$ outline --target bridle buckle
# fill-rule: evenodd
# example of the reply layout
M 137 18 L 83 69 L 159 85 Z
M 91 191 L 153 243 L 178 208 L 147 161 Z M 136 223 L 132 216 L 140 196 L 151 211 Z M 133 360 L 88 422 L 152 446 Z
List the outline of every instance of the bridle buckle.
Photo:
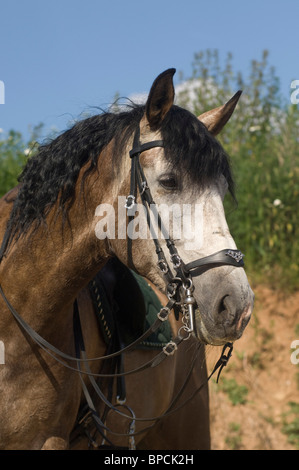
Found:
M 159 259 L 161 260 L 158 260 L 157 264 L 161 272 L 164 274 L 168 273 L 169 269 L 169 268 L 165 260 L 163 259 Z
M 123 206 L 128 210 L 132 210 L 134 208 L 135 204 L 135 197 L 134 195 L 131 195 L 127 196 L 125 205 Z
M 180 256 L 176 253 L 175 253 L 171 255 L 171 259 L 174 267 L 177 268 L 179 268 L 182 264 L 182 260 Z
M 163 306 L 159 312 L 158 312 L 157 316 L 159 320 L 163 322 L 167 320 L 169 316 L 170 312 L 170 310 L 166 305 L 164 308 Z
M 168 356 L 170 356 L 174 354 L 177 349 L 177 345 L 174 341 L 170 341 L 167 345 L 163 347 L 163 352 Z

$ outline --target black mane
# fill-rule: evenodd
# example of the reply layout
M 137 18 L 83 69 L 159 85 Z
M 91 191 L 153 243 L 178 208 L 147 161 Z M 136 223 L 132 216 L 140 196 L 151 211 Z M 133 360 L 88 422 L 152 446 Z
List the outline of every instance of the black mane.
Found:
M 58 201 L 60 211 L 65 219 L 74 201 L 75 195 L 75 187 L 81 168 L 87 164 L 83 180 L 90 173 L 96 169 L 98 159 L 101 152 L 114 137 L 115 141 L 114 157 L 117 166 L 123 148 L 131 135 L 135 132 L 144 113 L 144 105 L 133 105 L 129 110 L 114 113 L 110 112 L 103 113 L 78 122 L 71 128 L 50 142 L 40 146 L 36 155 L 29 159 L 19 179 L 21 185 L 11 213 L 7 228 L 5 246 L 2 245 L 2 255 L 6 248 L 12 241 L 27 233 L 33 227 L 37 227 L 44 222 L 49 211 Z M 164 120 L 161 129 L 161 133 L 165 148 L 165 156 L 175 171 L 186 172 L 194 183 L 204 186 L 210 183 L 222 174 L 227 179 L 231 193 L 233 194 L 233 181 L 228 158 L 218 141 L 212 137 L 205 127 L 194 115 L 179 107 L 173 106 Z

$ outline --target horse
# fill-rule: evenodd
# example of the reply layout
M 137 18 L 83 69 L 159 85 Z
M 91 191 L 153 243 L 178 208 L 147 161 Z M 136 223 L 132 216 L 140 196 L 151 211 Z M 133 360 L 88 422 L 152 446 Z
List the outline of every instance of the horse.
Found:
M 251 316 L 254 296 L 244 270 L 243 255 L 236 247 L 225 218 L 223 200 L 228 191 L 234 196 L 234 184 L 229 158 L 216 138 L 233 113 L 240 96 L 240 91 L 225 104 L 198 117 L 174 104 L 174 69 L 168 69 L 154 80 L 145 104 L 133 105 L 123 110 L 104 112 L 81 121 L 51 141 L 44 143 L 28 161 L 19 179 L 19 184 L 0 200 L 0 236 L 3 241 L 0 250 L 0 339 L 5 347 L 5 364 L 0 365 L 1 418 L 0 449 L 69 449 L 71 434 L 76 424 L 81 403 L 85 401 L 82 390 L 99 389 L 94 379 L 100 376 L 109 353 L 94 313 L 94 306 L 88 286 L 102 269 L 115 258 L 125 268 L 147 280 L 160 297 L 162 305 L 155 322 L 155 328 L 167 321 L 171 324 L 173 338 L 161 351 L 138 349 L 136 341 L 109 355 L 115 357 L 122 352 L 125 373 L 114 374 L 126 381 L 126 402 L 111 407 L 103 424 L 104 436 L 116 446 L 123 447 L 134 436 L 136 447 L 142 449 L 206 449 L 210 447 L 207 375 L 204 353 L 205 344 L 224 346 L 240 338 Z M 188 208 L 190 225 L 178 235 L 184 221 L 176 213 L 167 225 L 161 208 L 174 206 Z M 75 342 L 74 311 L 79 319 L 84 346 L 78 353 Z M 106 386 L 101 409 L 105 409 L 109 384 Z M 134 422 L 135 428 L 130 434 L 127 427 Z M 146 221 L 147 233 L 142 229 L 142 221 Z

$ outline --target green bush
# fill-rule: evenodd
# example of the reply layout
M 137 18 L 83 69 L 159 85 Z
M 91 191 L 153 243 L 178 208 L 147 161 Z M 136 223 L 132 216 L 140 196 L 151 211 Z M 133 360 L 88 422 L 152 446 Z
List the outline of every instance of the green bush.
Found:
M 33 129 L 29 142 L 25 142 L 21 133 L 11 130 L 9 131 L 8 135 L 4 135 L 1 130 L 0 139 L 0 197 L 1 197 L 18 183 L 18 177 L 22 170 L 26 162 L 29 155 L 32 155 L 36 148 L 36 141 L 42 128 L 42 123 Z
M 27 156 L 27 150 L 20 133 L 14 131 L 10 131 L 8 137 L 0 141 L 0 196 L 6 193 L 6 192 L 17 184 L 17 177 L 21 170 L 26 160 Z

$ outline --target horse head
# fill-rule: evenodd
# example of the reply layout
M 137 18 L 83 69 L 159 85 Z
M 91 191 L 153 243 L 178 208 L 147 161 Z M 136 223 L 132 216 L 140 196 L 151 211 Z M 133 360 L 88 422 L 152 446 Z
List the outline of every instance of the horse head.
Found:
M 120 190 L 130 192 L 127 203 L 130 224 L 135 223 L 128 236 L 128 248 L 124 245 L 127 241 L 111 240 L 111 249 L 126 265 L 132 265 L 137 272 L 149 279 L 161 289 L 165 289 L 165 277 L 171 284 L 171 278 L 181 281 L 179 290 L 187 286 L 195 300 L 194 331 L 201 342 L 218 345 L 240 338 L 251 316 L 254 297 L 243 268 L 242 254 L 237 250 L 226 221 L 223 204 L 226 191 L 233 192 L 233 180 L 228 157 L 215 137 L 222 129 L 232 114 L 240 96 L 240 91 L 226 104 L 196 117 L 187 111 L 174 105 L 173 68 L 158 76 L 152 86 L 140 122 L 128 145 L 132 148 L 129 159 L 128 153 L 124 156 L 126 180 Z M 156 215 L 156 228 L 151 218 L 146 236 L 136 236 L 142 220 L 152 217 Z M 174 264 L 174 274 L 169 276 L 168 267 Z M 159 224 L 164 227 L 164 232 L 158 238 Z M 141 196 L 134 196 L 138 183 Z M 149 209 L 141 214 L 147 202 Z M 129 222 L 126 217 L 119 225 Z M 136 206 L 139 211 L 136 218 Z M 160 257 L 157 265 L 157 253 Z M 165 257 L 161 259 L 161 251 Z

